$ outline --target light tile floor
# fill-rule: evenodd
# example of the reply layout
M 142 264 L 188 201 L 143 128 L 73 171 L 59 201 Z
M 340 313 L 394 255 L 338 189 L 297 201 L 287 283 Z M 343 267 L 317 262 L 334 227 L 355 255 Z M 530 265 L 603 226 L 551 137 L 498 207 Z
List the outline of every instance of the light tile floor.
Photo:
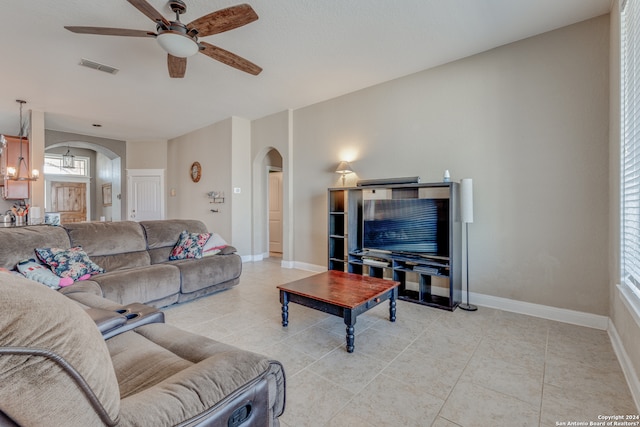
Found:
M 388 322 L 388 304 L 383 304 L 357 318 L 355 352 L 350 354 L 345 351 L 345 328 L 342 319 L 292 303 L 289 307 L 289 326 L 283 329 L 277 285 L 308 276 L 311 272 L 280 268 L 278 260 L 244 263 L 240 284 L 232 289 L 187 303 L 165 309 L 167 322 L 187 330 L 266 355 L 282 362 L 285 368 L 287 383 L 286 411 L 280 419 L 283 427 L 407 426 L 460 427 L 531 426 L 551 427 L 571 422 L 599 422 L 598 415 L 621 415 L 638 413 L 606 332 L 483 307 L 474 312 L 440 310 L 402 301 L 398 302 L 396 323 Z

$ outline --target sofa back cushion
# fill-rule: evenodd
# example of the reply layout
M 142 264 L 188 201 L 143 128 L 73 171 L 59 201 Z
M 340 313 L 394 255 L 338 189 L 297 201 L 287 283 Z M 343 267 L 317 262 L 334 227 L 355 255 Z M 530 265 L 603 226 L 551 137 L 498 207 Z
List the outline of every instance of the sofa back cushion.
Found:
M 168 261 L 173 248 L 178 241 L 181 233 L 186 230 L 190 233 L 207 233 L 208 231 L 206 226 L 203 222 L 198 220 L 178 219 L 172 219 L 168 220 L 142 221 L 139 223 L 145 231 L 151 263 L 155 264 Z
M 61 227 L 45 225 L 39 225 L 37 226 L 32 226 L 9 228 L 0 228 L 0 267 L 10 269 L 14 269 L 18 263 L 23 260 L 32 258 L 37 259 L 35 248 L 52 247 L 57 247 L 66 249 L 70 248 L 70 243 L 69 238 L 65 230 Z
M 93 261 L 108 272 L 123 269 L 150 265 L 150 259 L 148 254 L 144 232 L 139 223 L 131 221 L 120 221 L 118 222 L 105 222 L 73 223 L 64 225 L 73 246 L 81 246 Z
M 2 309 L 0 320 L 0 410 L 20 425 L 104 425 L 105 419 L 116 420 L 120 409 L 119 386 L 108 349 L 94 322 L 79 305 L 63 295 L 45 286 L 12 274 L 0 273 L 0 305 Z

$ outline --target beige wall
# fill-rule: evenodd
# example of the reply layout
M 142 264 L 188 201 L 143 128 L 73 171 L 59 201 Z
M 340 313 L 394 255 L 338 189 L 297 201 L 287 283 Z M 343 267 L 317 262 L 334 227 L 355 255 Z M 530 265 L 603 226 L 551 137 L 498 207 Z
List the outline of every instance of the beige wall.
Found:
M 232 117 L 231 122 L 232 129 L 231 140 L 231 189 L 223 189 L 228 196 L 233 214 L 231 218 L 232 231 L 231 238 L 240 255 L 247 256 L 252 255 L 252 180 L 251 157 L 251 122 L 245 118 Z
M 151 141 L 127 141 L 126 146 L 126 169 L 167 169 L 167 153 L 168 141 L 164 140 L 155 140 Z
M 96 209 L 93 215 L 94 220 L 99 220 L 102 216 L 107 221 L 116 221 L 121 220 L 120 210 L 122 199 L 117 197 L 121 193 L 120 158 L 112 159 L 103 154 L 98 152 L 96 155 L 96 169 L 93 175 L 96 185 Z M 111 183 L 112 200 L 110 206 L 104 206 L 103 191 L 103 186 Z
M 30 143 L 30 164 L 31 169 L 37 169 L 40 173 L 41 178 L 38 181 L 31 183 L 30 194 L 30 202 L 31 206 L 37 206 L 41 208 L 42 216 L 44 216 L 45 197 L 44 192 L 44 181 L 43 177 L 44 163 L 45 132 L 44 123 L 44 112 L 31 109 L 31 113 L 30 123 L 31 127 L 29 135 Z
M 228 242 L 235 245 L 232 234 L 232 214 L 231 210 L 232 182 L 232 167 L 231 163 L 232 155 L 232 120 L 231 118 L 168 141 L 167 160 L 168 172 L 166 177 L 168 218 L 182 218 L 197 219 L 203 221 L 210 231 L 219 233 Z M 190 167 L 196 160 L 202 165 L 202 175 L 200 181 L 194 184 L 190 177 Z M 211 204 L 206 194 L 211 191 L 225 191 L 225 204 Z M 217 209 L 219 213 L 212 213 L 210 209 Z M 175 195 L 172 195 L 172 189 L 175 189 Z
M 470 225 L 470 278 L 473 292 L 602 315 L 608 315 L 607 265 L 608 217 L 608 15 L 475 55 L 459 61 L 294 111 L 293 118 L 294 139 L 293 174 L 296 178 L 293 192 L 295 261 L 316 265 L 326 265 L 326 188 L 338 184 L 340 178 L 333 172 L 339 160 L 348 155 L 360 179 L 420 175 L 424 182 L 441 180 L 445 168 L 450 170 L 453 181 L 465 177 L 474 178 L 475 202 L 475 222 Z

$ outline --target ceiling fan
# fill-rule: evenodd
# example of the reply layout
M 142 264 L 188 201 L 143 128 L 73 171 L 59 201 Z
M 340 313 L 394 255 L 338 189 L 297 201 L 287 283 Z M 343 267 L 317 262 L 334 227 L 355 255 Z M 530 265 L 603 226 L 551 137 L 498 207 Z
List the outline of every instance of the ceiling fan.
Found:
M 217 34 L 243 26 L 257 20 L 258 16 L 249 4 L 242 4 L 219 10 L 203 16 L 187 24 L 180 22 L 179 16 L 186 12 L 186 4 L 181 0 L 169 0 L 169 5 L 176 15 L 175 21 L 169 21 L 145 0 L 126 0 L 132 5 L 156 23 L 156 33 L 138 30 L 102 27 L 74 26 L 64 26 L 68 30 L 75 33 L 135 37 L 154 37 L 160 45 L 168 54 L 168 70 L 171 78 L 181 78 L 185 76 L 187 58 L 199 52 L 211 58 L 230 66 L 253 75 L 257 75 L 263 70 L 259 66 L 233 53 L 208 43 L 198 40 L 198 38 Z

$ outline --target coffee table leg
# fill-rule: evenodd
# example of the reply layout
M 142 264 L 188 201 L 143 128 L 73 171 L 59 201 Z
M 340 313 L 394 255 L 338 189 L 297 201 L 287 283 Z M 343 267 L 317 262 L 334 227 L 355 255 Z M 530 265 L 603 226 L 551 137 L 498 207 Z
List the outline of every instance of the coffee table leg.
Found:
M 282 326 L 284 327 L 288 326 L 288 295 L 285 291 L 280 291 L 280 299 L 282 306 Z
M 356 322 L 356 319 L 351 310 L 346 310 L 344 316 L 344 321 L 346 325 L 346 347 L 348 353 L 353 353 L 354 349 L 354 326 Z
M 389 318 L 391 322 L 395 322 L 396 320 L 396 304 L 397 292 L 397 288 L 393 288 L 390 299 L 390 316 Z

